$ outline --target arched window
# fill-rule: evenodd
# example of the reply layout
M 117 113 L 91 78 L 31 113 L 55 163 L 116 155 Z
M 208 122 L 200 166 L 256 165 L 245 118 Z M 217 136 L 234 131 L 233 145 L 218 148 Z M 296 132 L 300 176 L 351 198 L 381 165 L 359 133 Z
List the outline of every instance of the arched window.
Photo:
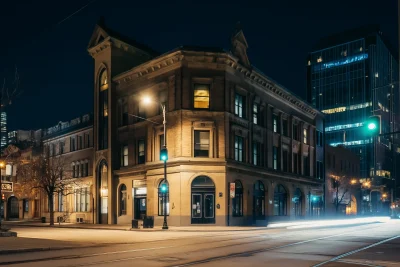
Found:
M 158 215 L 160 216 L 169 215 L 169 186 L 168 182 L 163 179 L 160 183 L 158 187 L 158 201 L 159 205 L 158 210 Z
M 127 202 L 126 204 L 127 198 L 127 189 L 125 184 L 122 184 L 120 187 L 120 215 L 126 215 L 126 210 Z
M 276 186 L 274 192 L 274 215 L 277 216 L 286 216 L 287 214 L 287 194 L 286 189 L 280 184 Z
M 303 195 L 300 189 L 298 187 L 295 191 L 294 195 L 293 200 L 295 207 L 295 216 L 298 217 L 302 216 L 302 209 Z
M 264 185 L 261 181 L 257 181 L 254 185 L 254 189 L 253 196 L 254 200 L 253 201 L 253 209 L 254 215 L 256 220 L 261 220 L 265 218 L 265 189 Z
M 100 74 L 99 79 L 99 91 L 98 114 L 98 150 L 108 149 L 108 89 L 109 85 L 108 80 L 107 73 L 106 69 L 103 69 Z
M 244 216 L 243 215 L 243 187 L 240 181 L 236 180 L 238 181 L 235 181 L 235 194 L 233 199 L 232 200 L 232 215 L 236 217 Z

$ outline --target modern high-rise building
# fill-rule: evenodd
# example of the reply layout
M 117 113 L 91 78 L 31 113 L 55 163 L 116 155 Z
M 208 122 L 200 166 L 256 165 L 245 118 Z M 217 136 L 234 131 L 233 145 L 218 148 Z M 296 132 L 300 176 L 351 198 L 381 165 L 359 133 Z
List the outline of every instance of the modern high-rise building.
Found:
M 0 143 L 1 148 L 5 147 L 7 144 L 7 113 L 5 112 L 1 112 L 0 121 L 1 140 Z
M 325 114 L 325 130 L 326 144 L 333 146 L 343 145 L 360 156 L 361 178 L 368 179 L 376 186 L 376 191 L 371 190 L 370 199 L 379 201 L 384 193 L 390 194 L 394 185 L 395 173 L 395 160 L 398 142 L 392 135 L 374 138 L 368 135 L 366 129 L 366 122 L 370 116 L 381 116 L 381 133 L 389 133 L 399 130 L 399 90 L 398 63 L 397 59 L 378 26 L 369 26 L 321 39 L 313 51 L 309 55 L 307 63 L 307 78 L 308 100 L 311 104 Z M 371 211 L 379 212 L 378 208 L 371 207 Z

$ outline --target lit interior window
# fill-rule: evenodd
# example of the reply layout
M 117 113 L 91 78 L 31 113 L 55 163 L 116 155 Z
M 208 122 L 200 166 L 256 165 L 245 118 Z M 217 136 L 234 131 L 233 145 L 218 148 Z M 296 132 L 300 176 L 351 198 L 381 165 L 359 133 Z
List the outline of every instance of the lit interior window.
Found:
M 198 108 L 207 109 L 209 108 L 209 85 L 207 84 L 195 84 L 194 89 L 194 108 Z

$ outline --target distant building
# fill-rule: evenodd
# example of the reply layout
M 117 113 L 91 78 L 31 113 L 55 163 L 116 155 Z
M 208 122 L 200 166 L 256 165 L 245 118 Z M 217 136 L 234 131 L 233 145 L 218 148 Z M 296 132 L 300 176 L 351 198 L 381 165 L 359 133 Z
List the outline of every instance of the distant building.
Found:
M 326 166 L 326 196 L 326 215 L 351 215 L 364 214 L 369 211 L 369 201 L 362 197 L 369 195 L 369 192 L 362 191 L 362 184 L 360 181 L 360 157 L 344 146 L 340 145 L 335 147 L 329 146 L 325 146 L 326 160 L 325 158 Z
M 381 133 L 388 133 L 399 130 L 400 109 L 399 96 L 399 78 L 398 59 L 393 53 L 388 43 L 380 30 L 376 25 L 345 32 L 322 39 L 309 55 L 307 65 L 307 78 L 308 100 L 313 106 L 325 114 L 325 130 L 326 144 L 333 146 L 342 145 L 351 150 L 360 157 L 360 173 L 362 180 L 371 182 L 375 186 L 386 187 L 390 195 L 394 185 L 394 180 L 400 178 L 395 168 L 396 162 L 394 157 L 398 157 L 397 148 L 400 143 L 398 137 L 387 136 L 378 138 L 374 138 L 366 134 L 366 122 L 370 116 L 377 115 L 381 117 Z M 381 199 L 381 194 L 372 199 L 372 201 Z
M 93 204 L 91 200 L 93 193 L 93 158 L 94 154 L 93 147 L 93 117 L 91 113 L 65 122 L 60 122 L 54 126 L 43 130 L 42 144 L 44 152 L 50 157 L 63 157 L 65 165 L 65 173 L 68 173 L 68 178 L 76 178 L 77 181 L 69 188 L 70 194 L 55 194 L 54 201 L 54 217 L 56 222 L 61 217 L 68 222 L 74 223 L 78 222 L 93 223 Z M 41 206 L 41 216 L 49 218 L 49 206 L 47 196 L 43 194 Z
M 11 144 L 15 144 L 29 146 L 40 146 L 42 138 L 42 130 L 40 129 L 38 130 L 17 130 L 8 132 L 8 143 Z
M 7 140 L 7 113 L 5 112 L 1 112 L 0 115 L 0 132 L 1 136 L 0 141 L 0 147 L 3 148 L 8 145 Z

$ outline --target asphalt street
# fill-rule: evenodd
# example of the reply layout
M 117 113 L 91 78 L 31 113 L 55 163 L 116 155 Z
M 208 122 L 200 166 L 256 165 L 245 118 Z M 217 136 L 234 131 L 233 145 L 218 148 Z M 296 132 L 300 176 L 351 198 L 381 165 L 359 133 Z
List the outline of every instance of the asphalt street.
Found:
M 14 229 L 18 232 L 19 237 L 10 241 L 21 243 L 21 247 L 30 242 L 44 243 L 50 246 L 61 246 L 56 250 L 52 250 L 0 255 L 0 265 L 5 266 L 53 267 L 62 266 L 166 266 L 170 267 L 187 266 L 227 266 L 231 267 L 251 265 L 252 267 L 259 266 L 323 266 L 327 267 L 342 266 L 348 267 L 363 266 L 400 266 L 400 220 L 391 220 L 387 222 L 353 226 L 334 226 L 313 228 L 279 229 L 269 229 L 246 231 L 202 232 L 144 232 L 101 230 L 19 227 Z M 2 239 L 3 243 L 3 248 L 7 243 L 7 239 Z M 67 244 L 65 250 L 60 247 Z

